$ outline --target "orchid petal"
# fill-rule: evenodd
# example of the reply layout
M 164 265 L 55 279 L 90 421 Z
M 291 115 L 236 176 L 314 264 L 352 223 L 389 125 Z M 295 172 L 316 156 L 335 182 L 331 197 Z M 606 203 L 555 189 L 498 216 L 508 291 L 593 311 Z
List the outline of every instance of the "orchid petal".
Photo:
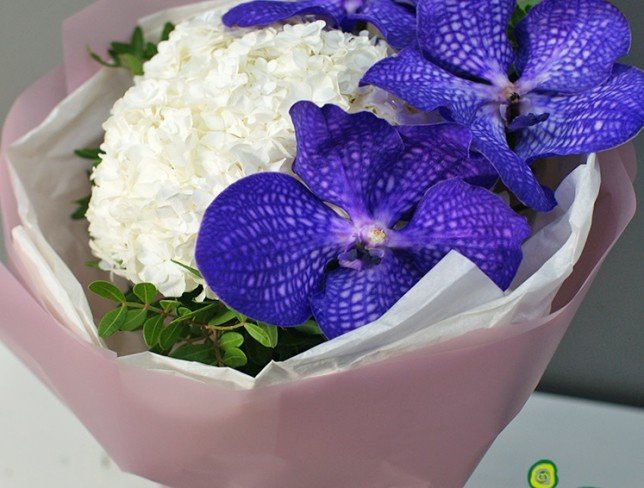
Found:
M 310 315 L 309 295 L 320 287 L 326 265 L 349 246 L 352 225 L 322 203 L 299 182 L 291 176 L 279 173 L 262 173 L 249 176 L 234 183 L 221 193 L 207 209 L 198 234 L 195 256 L 198 267 L 210 288 L 230 307 L 254 319 L 280 326 L 293 326 L 303 323 Z
M 379 264 L 358 270 L 343 268 L 337 268 L 326 275 L 324 289 L 311 297 L 311 306 L 314 317 L 326 337 L 331 339 L 376 320 L 394 305 L 422 276 L 411 257 L 402 252 L 398 253 L 387 250 Z
M 612 77 L 605 83 L 587 92 L 569 96 L 551 96 L 535 94 L 529 95 L 534 106 L 550 114 L 548 120 L 538 125 L 517 132 L 517 153 L 525 159 L 532 160 L 538 157 L 586 153 L 604 150 L 620 145 L 635 136 L 642 128 L 644 124 L 644 72 L 636 68 L 618 64 L 614 68 Z
M 485 0 L 469 1 L 447 0 L 420 0 L 417 7 L 418 25 L 418 39 L 424 54 L 438 65 L 460 76 L 478 78 L 500 83 L 507 80 L 507 72 L 514 59 L 514 53 L 505 32 L 515 6 L 515 0 Z
M 401 51 L 398 55 L 384 59 L 370 68 L 361 80 L 361 85 L 371 84 L 390 92 L 409 103 L 416 108 L 425 111 L 430 111 L 440 107 L 447 107 L 450 111 L 454 121 L 468 125 L 479 107 L 488 101 L 494 98 L 491 87 L 460 78 L 434 64 L 423 57 L 419 51 L 408 48 Z
M 229 10 L 222 18 L 223 24 L 229 27 L 235 26 L 244 27 L 268 25 L 275 22 L 284 21 L 294 16 L 313 15 L 333 20 L 336 25 L 340 25 L 346 14 L 343 1 L 325 0 L 308 0 L 291 2 L 285 1 L 256 0 L 238 5 Z
M 348 20 L 353 21 L 363 20 L 372 24 L 382 33 L 388 44 L 397 49 L 404 48 L 416 42 L 416 16 L 413 8 L 399 4 L 391 0 L 366 0 L 363 7 L 354 14 L 348 16 Z
M 457 179 L 440 182 L 431 188 L 420 203 L 414 216 L 407 226 L 392 236 L 391 246 L 404 249 L 416 256 L 416 262 L 423 273 L 427 272 L 451 250 L 455 250 L 472 261 L 502 289 L 506 289 L 514 277 L 522 258 L 521 244 L 530 234 L 530 228 L 525 219 L 515 213 L 496 195 L 485 189 L 473 186 Z
M 295 104 L 290 111 L 295 128 L 297 143 L 297 154 L 293 169 L 319 198 L 342 207 L 354 219 L 361 220 L 368 216 L 368 205 L 377 179 L 392 165 L 402 152 L 404 147 L 401 137 L 393 127 L 385 121 L 368 112 L 349 114 L 336 106 L 328 105 L 321 108 L 310 102 L 303 101 Z
M 527 162 L 514 153 L 507 144 L 504 124 L 500 115 L 498 105 L 490 104 L 481 109 L 474 124 L 471 128 L 474 138 L 476 149 L 484 155 L 496 169 L 502 181 L 515 195 L 524 204 L 536 210 L 543 211 L 550 211 L 556 204 L 552 191 L 539 185 L 536 178 Z
M 491 184 L 498 179 L 498 174 L 486 159 L 472 154 L 469 149 L 472 141 L 472 135 L 470 129 L 458 124 L 447 123 L 443 124 L 416 126 L 401 126 L 397 128 L 405 144 L 405 150 L 390 170 L 379 179 L 374 187 L 373 200 L 371 209 L 375 219 L 391 228 L 402 216 L 415 207 L 429 188 L 439 181 L 452 178 L 472 179 L 474 181 Z
M 517 70 L 520 75 L 519 86 L 523 85 L 526 92 L 536 87 L 542 90 L 549 90 L 564 93 L 580 93 L 604 82 L 610 77 L 613 65 L 617 59 L 627 54 L 630 46 L 630 32 L 627 20 L 618 9 L 605 0 L 544 0 L 529 12 L 516 28 L 515 34 L 520 47 L 517 60 Z

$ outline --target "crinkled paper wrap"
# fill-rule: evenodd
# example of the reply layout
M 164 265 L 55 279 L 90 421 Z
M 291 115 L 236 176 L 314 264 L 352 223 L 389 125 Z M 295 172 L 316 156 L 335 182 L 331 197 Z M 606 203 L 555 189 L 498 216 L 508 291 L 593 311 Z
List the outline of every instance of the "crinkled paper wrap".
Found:
M 65 23 L 65 66 L 57 68 L 22 95 L 10 113 L 3 132 L 0 192 L 9 259 L 14 275 L 0 267 L 1 296 L 0 338 L 69 406 L 123 469 L 175 487 L 445 487 L 462 486 L 492 441 L 521 408 L 536 385 L 605 256 L 634 213 L 634 157 L 631 145 L 593 156 L 567 176 L 556 192 L 561 208 L 535 222 L 536 233 L 525 245 L 526 258 L 509 293 L 504 294 L 467 260 L 453 252 L 379 321 L 284 362 L 271 364 L 256 380 L 234 371 L 140 353 L 117 358 L 96 335 L 92 315 L 101 312 L 97 306 L 91 308 L 83 289 L 88 282 L 102 276 L 82 264 L 89 256 L 85 224 L 68 221 L 72 201 L 88 191 L 83 165 L 69 153 L 75 148 L 95 144 L 112 103 L 121 96 L 130 81 L 122 72 L 102 70 L 94 77 L 95 67 L 79 54 L 88 44 L 98 50 L 112 40 L 126 37 L 137 17 L 187 1 L 102 0 Z M 152 31 L 166 20 L 175 21 L 213 7 L 217 1 L 165 12 L 143 22 Z M 122 353 L 140 350 L 140 343 L 112 344 Z

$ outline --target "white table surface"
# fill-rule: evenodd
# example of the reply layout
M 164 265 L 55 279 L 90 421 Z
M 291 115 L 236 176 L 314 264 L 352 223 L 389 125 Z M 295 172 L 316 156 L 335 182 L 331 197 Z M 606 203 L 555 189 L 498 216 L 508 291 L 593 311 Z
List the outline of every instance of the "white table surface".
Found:
M 644 410 L 598 403 L 542 394 L 534 394 L 520 414 L 501 435 L 488 453 L 468 484 L 466 488 L 527 488 L 527 471 L 533 463 L 544 458 L 552 459 L 558 467 L 561 488 L 601 487 L 606 488 L 644 488 Z M 71 488 L 135 488 L 156 487 L 152 482 L 121 472 L 78 420 L 0 343 L 0 488 L 60 487 Z

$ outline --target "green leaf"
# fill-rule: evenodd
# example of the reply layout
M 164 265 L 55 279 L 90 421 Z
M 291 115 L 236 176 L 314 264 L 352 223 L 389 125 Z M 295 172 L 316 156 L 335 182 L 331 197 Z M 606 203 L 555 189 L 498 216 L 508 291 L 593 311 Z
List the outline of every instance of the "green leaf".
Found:
M 142 327 L 147 317 L 148 312 L 144 309 L 129 309 L 126 315 L 125 322 L 121 325 L 120 330 L 125 331 L 132 331 L 137 330 Z
M 244 327 L 245 329 L 251 337 L 264 346 L 268 348 L 273 348 L 277 345 L 278 339 L 278 328 L 264 324 L 244 323 Z
M 517 3 L 518 6 L 527 12 L 538 4 L 539 4 L 541 0 L 518 0 Z
M 139 283 L 134 286 L 133 291 L 136 296 L 141 300 L 141 302 L 147 305 L 151 304 L 158 293 L 157 288 L 153 284 L 149 283 Z
M 312 335 L 322 335 L 322 332 L 318 324 L 313 320 L 309 320 L 301 325 L 294 328 L 296 330 L 305 334 Z
M 122 54 L 120 58 L 124 66 L 135 76 L 140 76 L 144 74 L 143 65 L 142 55 L 138 57 L 132 54 Z
M 139 58 L 139 60 L 143 58 L 144 52 L 144 47 L 145 43 L 142 29 L 138 26 L 134 29 L 131 40 L 132 52 L 135 57 Z
M 127 310 L 124 305 L 105 314 L 99 322 L 98 331 L 100 337 L 108 337 L 112 335 L 120 329 L 125 321 L 126 320 Z
M 148 42 L 146 45 L 145 50 L 144 59 L 148 60 L 155 56 L 158 52 L 157 47 L 155 44 Z
M 195 361 L 206 363 L 210 363 L 214 361 L 216 357 L 213 344 L 209 341 L 199 344 L 183 344 L 170 354 L 171 357 L 184 360 Z
M 163 329 L 160 335 L 159 342 L 160 347 L 164 350 L 170 350 L 179 339 L 184 326 L 180 323 L 171 322 L 168 326 Z
M 200 272 L 196 269 L 175 260 L 170 260 L 175 264 L 176 264 L 185 269 L 191 273 L 198 278 L 202 279 L 203 278 Z
M 244 341 L 244 337 L 242 334 L 235 332 L 226 332 L 219 337 L 218 342 L 219 345 L 223 350 L 227 350 L 233 348 L 238 348 L 242 345 Z
M 181 302 L 180 302 L 176 300 L 171 300 L 165 299 L 160 301 L 159 303 L 164 312 L 169 312 L 175 309 L 181 305 Z
M 115 52 L 117 54 L 121 54 L 132 53 L 132 45 L 130 44 L 115 41 L 110 44 L 111 50 Z
M 114 63 L 110 63 L 103 60 L 99 55 L 92 51 L 90 47 L 88 45 L 87 50 L 89 55 L 93 60 L 106 67 L 115 68 L 121 67 L 120 66 L 120 62 L 116 59 Z
M 104 152 L 99 148 L 82 148 L 74 151 L 74 154 L 79 157 L 84 159 L 95 160 L 99 159 Z
M 186 307 L 180 307 L 177 309 L 177 313 L 179 317 L 184 317 L 187 315 L 192 313 L 192 310 Z
M 214 326 L 220 326 L 236 318 L 235 312 L 231 310 L 227 310 L 222 313 L 216 316 L 209 321 L 208 324 Z
M 126 301 L 125 296 L 113 283 L 105 281 L 100 280 L 90 283 L 89 288 L 92 292 L 102 297 L 116 302 L 123 303 Z
M 225 365 L 232 368 L 236 368 L 244 366 L 247 364 L 248 360 L 246 356 L 243 351 L 237 348 L 231 348 L 225 351 L 223 359 Z
M 171 22 L 167 22 L 164 26 L 161 37 L 161 41 L 167 41 L 169 38 L 171 32 L 175 29 L 175 25 Z
M 92 260 L 88 261 L 85 261 L 84 266 L 91 268 L 100 269 L 100 260 Z
M 74 220 L 80 220 L 84 219 L 88 210 L 91 197 L 91 195 L 87 195 L 89 196 L 84 197 L 73 202 L 73 203 L 77 205 L 77 209 L 69 217 Z
M 162 315 L 157 315 L 145 321 L 143 328 L 143 337 L 146 344 L 151 348 L 155 347 L 159 343 L 160 336 L 164 326 L 164 319 Z

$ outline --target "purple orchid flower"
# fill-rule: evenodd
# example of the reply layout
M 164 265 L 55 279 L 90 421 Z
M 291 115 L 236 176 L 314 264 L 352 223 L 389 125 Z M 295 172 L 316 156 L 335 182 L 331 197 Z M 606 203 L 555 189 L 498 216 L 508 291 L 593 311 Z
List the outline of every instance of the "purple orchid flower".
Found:
M 476 149 L 486 156 L 498 171 L 502 180 L 522 202 L 537 210 L 549 210 L 556 204 L 552 192 L 540 186 L 529 166 L 536 158 L 554 155 L 580 154 L 612 148 L 635 136 L 644 124 L 644 75 L 639 69 L 614 63 L 630 48 L 630 33 L 627 21 L 616 8 L 604 0 L 544 0 L 532 9 L 514 31 L 519 48 L 515 55 L 506 35 L 506 28 L 515 6 L 515 0 L 418 0 L 418 49 L 407 49 L 378 63 L 367 72 L 362 81 L 388 90 L 421 110 L 448 109 L 452 119 L 470 127 L 474 135 Z M 508 143 L 508 135 L 515 143 L 513 152 Z
M 397 2 L 393 0 L 311 0 L 289 1 L 256 0 L 239 5 L 233 8 L 224 15 L 222 19 L 224 24 L 229 27 L 234 26 L 246 27 L 266 25 L 276 22 L 283 21 L 296 16 L 311 15 L 321 17 L 346 30 L 351 31 L 356 22 L 363 21 L 373 24 L 383 35 L 389 44 L 396 48 L 406 47 L 415 41 L 416 18 L 413 6 L 407 2 Z
M 211 289 L 229 306 L 254 319 L 280 326 L 297 326 L 313 315 L 328 339 L 378 319 L 452 249 L 474 261 L 500 288 L 508 288 L 522 258 L 520 245 L 531 233 L 525 219 L 514 213 L 495 193 L 469 183 L 493 184 L 498 176 L 483 157 L 470 153 L 471 132 L 459 124 L 395 127 L 367 112 L 350 115 L 332 104 L 321 108 L 310 102 L 299 102 L 290 109 L 297 136 L 297 156 L 293 170 L 308 186 L 283 173 L 261 173 L 243 178 L 223 191 L 207 209 L 199 232 L 196 247 L 196 264 Z

